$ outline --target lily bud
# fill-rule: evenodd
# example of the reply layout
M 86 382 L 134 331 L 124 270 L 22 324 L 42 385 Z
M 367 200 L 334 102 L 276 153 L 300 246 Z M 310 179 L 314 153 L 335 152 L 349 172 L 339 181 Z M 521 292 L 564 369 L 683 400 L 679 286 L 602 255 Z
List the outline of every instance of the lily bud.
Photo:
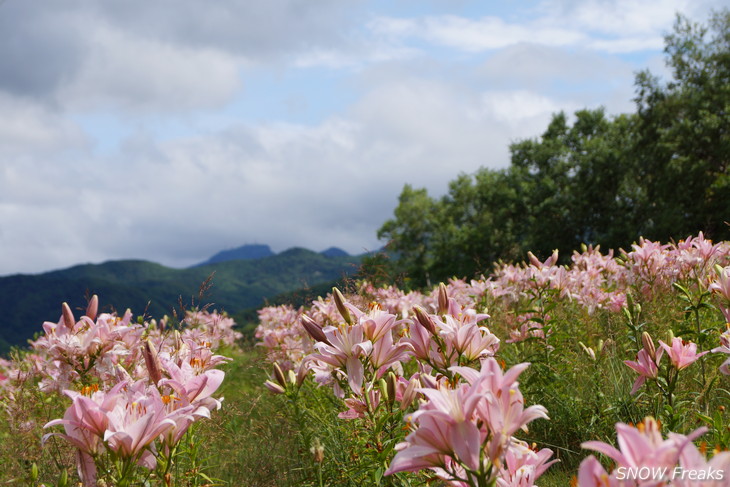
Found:
M 316 341 L 325 343 L 331 345 L 325 334 L 319 324 L 315 322 L 312 318 L 307 315 L 301 315 L 301 322 L 303 326 L 309 335 Z
M 392 405 L 396 398 L 396 391 L 398 379 L 394 373 L 390 372 L 387 377 L 386 383 L 387 389 L 386 400 Z
M 532 265 L 538 268 L 541 268 L 543 264 L 542 263 L 531 251 L 528 251 L 528 258 L 531 264 Z
M 287 374 L 289 382 L 293 385 L 299 385 L 298 382 L 298 377 L 296 373 L 294 373 L 294 371 L 290 369 Z
M 413 402 L 417 396 L 416 388 L 420 387 L 421 383 L 418 377 L 412 377 L 409 382 L 403 394 L 400 407 L 402 411 L 406 410 Z
M 302 385 L 308 373 L 310 368 L 308 362 L 305 358 L 300 365 L 296 375 L 296 384 L 298 387 Z
M 673 332 L 670 328 L 667 332 L 667 343 L 671 343 L 675 337 Z
M 269 380 L 267 380 L 263 385 L 273 393 L 278 394 L 283 394 L 285 393 L 285 389 L 281 386 L 280 385 Z
M 437 335 L 436 326 L 431 317 L 419 306 L 415 306 L 414 309 L 417 321 L 430 333 L 433 335 Z
M 580 341 L 579 344 L 587 355 L 595 362 L 596 358 L 595 352 L 592 348 L 588 347 Z
M 59 477 L 58 483 L 58 487 L 68 487 L 68 475 L 67 471 L 63 468 Z
M 69 306 L 66 302 L 62 302 L 62 315 L 65 326 L 71 330 L 74 328 L 76 322 L 73 314 Z
M 148 338 L 143 345 L 143 355 L 150 379 L 156 386 L 162 378 L 157 351 L 154 346 Z
M 340 291 L 335 287 L 333 287 L 332 292 L 335 303 L 338 310 L 341 315 L 346 322 L 351 325 L 352 323 L 352 319 L 348 310 L 345 304 L 346 300 Z
M 96 320 L 98 309 L 98 295 L 93 295 L 89 301 L 86 311 L 86 316 L 90 318 L 92 321 Z
M 382 378 L 378 380 L 379 384 L 379 388 L 383 397 L 387 402 L 391 402 L 390 397 L 388 393 L 388 385 L 386 380 Z
M 447 289 L 444 283 L 442 281 L 439 285 L 438 300 L 438 314 L 441 315 L 448 313 L 448 298 Z
M 648 332 L 644 331 L 642 334 L 642 341 L 644 349 L 652 360 L 656 362 L 656 349 L 652 339 Z
M 175 350 L 178 351 L 182 348 L 183 343 L 181 337 L 181 336 L 178 330 L 175 330 L 174 333 Z
M 274 378 L 281 386 L 285 388 L 287 384 L 287 382 L 285 376 L 278 363 L 274 362 L 273 367 L 274 372 L 273 374 Z

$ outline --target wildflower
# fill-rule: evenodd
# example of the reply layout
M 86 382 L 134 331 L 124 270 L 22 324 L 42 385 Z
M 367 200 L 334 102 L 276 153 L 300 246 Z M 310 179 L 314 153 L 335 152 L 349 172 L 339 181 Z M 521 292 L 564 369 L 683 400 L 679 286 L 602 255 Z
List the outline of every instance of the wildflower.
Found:
M 687 367 L 704 355 L 708 353 L 708 351 L 697 353 L 697 345 L 692 342 L 687 342 L 678 337 L 672 338 L 672 343 L 671 347 L 660 340 L 659 342 L 661 347 L 665 350 L 672 364 L 677 370 L 681 370 Z
M 618 467 L 666 467 L 671 469 L 677 464 L 681 452 L 689 443 L 708 430 L 703 427 L 696 430 L 688 436 L 671 436 L 667 439 L 662 438 L 658 422 L 651 417 L 647 417 L 644 421 L 635 427 L 620 423 L 616 423 L 617 439 L 620 450 L 606 443 L 595 441 L 584 442 L 581 446 L 604 454 L 616 462 Z
M 663 353 L 663 349 L 659 350 L 656 360 L 652 359 L 649 352 L 644 348 L 639 351 L 637 357 L 637 361 L 624 361 L 624 363 L 638 373 L 639 375 L 635 382 L 631 391 L 632 395 L 636 393 L 643 384 L 645 383 L 646 379 L 656 379 L 658 376 L 658 369 L 657 364 Z
M 360 360 L 360 356 L 368 356 L 372 350 L 373 346 L 371 341 L 365 339 L 362 325 L 358 324 L 352 326 L 343 325 L 338 328 L 328 327 L 323 330 L 330 344 L 318 341 L 315 345 L 315 349 L 320 353 L 312 355 L 313 359 L 323 362 L 346 371 L 348 382 L 352 390 L 357 394 L 361 393 L 364 374 L 364 366 Z
M 717 270 L 718 276 L 717 280 L 710 284 L 709 290 L 718 294 L 722 296 L 726 301 L 730 302 L 730 266 L 723 268 L 718 268 Z

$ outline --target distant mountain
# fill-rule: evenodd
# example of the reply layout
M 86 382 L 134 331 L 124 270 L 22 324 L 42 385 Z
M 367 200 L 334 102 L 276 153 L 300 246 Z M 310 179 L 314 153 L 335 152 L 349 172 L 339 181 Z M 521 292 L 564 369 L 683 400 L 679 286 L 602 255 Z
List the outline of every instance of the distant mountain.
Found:
M 273 256 L 275 254 L 268 245 L 256 244 L 248 244 L 240 247 L 219 252 L 206 261 L 197 265 L 199 266 L 234 260 L 254 260 Z
M 349 255 L 347 252 L 339 248 L 335 247 L 331 247 L 319 253 L 327 257 L 348 257 Z
M 78 317 L 86 305 L 85 295 L 98 294 L 102 311 L 117 309 L 121 313 L 128 307 L 136 314 L 158 318 L 178 308 L 179 299 L 188 307 L 193 301 L 200 306 L 213 303 L 212 309 L 224 310 L 232 314 L 262 305 L 266 298 L 336 280 L 356 273 L 359 267 L 360 257 L 340 256 L 329 257 L 303 248 L 292 248 L 277 255 L 245 260 L 231 260 L 198 266 L 187 269 L 174 269 L 146 261 L 130 260 L 83 265 L 37 275 L 14 275 L 0 278 L 0 352 L 7 352 L 7 345 L 25 345 L 27 340 L 41 330 L 43 321 L 58 321 L 61 313 L 61 303 L 67 301 Z M 197 297 L 201 286 L 212 275 L 211 286 L 201 298 Z

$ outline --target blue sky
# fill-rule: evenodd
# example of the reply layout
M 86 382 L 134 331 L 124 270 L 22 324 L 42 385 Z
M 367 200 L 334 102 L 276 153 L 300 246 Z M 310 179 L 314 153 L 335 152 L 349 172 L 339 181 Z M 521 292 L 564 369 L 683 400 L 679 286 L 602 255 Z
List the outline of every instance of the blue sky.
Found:
M 177 0 L 102 2 L 91 0 L 57 0 L 39 8 L 27 1 L 7 0 L 0 5 L 0 243 L 0 275 L 39 272 L 82 263 L 128 258 L 146 259 L 177 267 L 192 265 L 221 250 L 249 243 L 267 243 L 277 252 L 296 245 L 319 250 L 336 245 L 354 254 L 380 247 L 375 231 L 391 215 L 406 182 L 440 196 L 458 173 L 507 166 L 509 142 L 541 134 L 553 113 L 602 106 L 611 114 L 632 111 L 634 72 L 646 68 L 665 77 L 661 37 L 670 31 L 676 12 L 703 23 L 724 0 L 545 0 L 525 1 L 411 0 L 371 1 L 318 0 L 220 1 Z

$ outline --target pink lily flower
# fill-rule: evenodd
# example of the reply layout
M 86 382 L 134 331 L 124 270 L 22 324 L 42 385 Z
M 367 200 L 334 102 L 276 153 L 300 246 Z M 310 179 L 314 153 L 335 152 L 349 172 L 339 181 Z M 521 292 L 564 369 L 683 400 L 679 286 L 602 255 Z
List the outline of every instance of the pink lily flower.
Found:
M 368 403 L 370 406 L 373 410 L 377 408 L 380 402 L 380 392 L 376 389 L 371 389 L 368 393 L 368 402 L 367 404 L 363 399 L 352 397 L 344 400 L 348 410 L 338 414 L 338 417 L 342 419 L 348 419 L 363 418 L 368 411 Z
M 485 327 L 481 327 L 474 323 L 470 323 L 460 328 L 455 334 L 453 344 L 455 350 L 463 355 L 468 361 L 495 355 L 499 347 L 500 340 Z
M 77 448 L 77 470 L 84 486 L 96 486 L 96 468 L 93 457 L 103 449 L 101 441 L 108 427 L 109 421 L 107 416 L 121 398 L 120 391 L 127 383 L 120 383 L 108 392 L 97 391 L 87 397 L 74 391 L 64 391 L 65 394 L 72 398 L 72 404 L 67 408 L 63 419 L 52 420 L 46 424 L 44 428 L 60 425 L 64 425 L 65 433 L 50 433 L 43 436 L 42 441 L 44 442 L 52 436 L 60 436 Z
M 620 486 L 619 482 L 614 475 L 609 475 L 604 468 L 593 455 L 591 455 L 583 460 L 580 465 L 577 479 L 578 481 L 577 487 L 618 487 Z
M 648 417 L 635 427 L 620 423 L 616 423 L 617 439 L 620 450 L 606 443 L 595 441 L 583 442 L 582 447 L 604 454 L 612 459 L 621 467 L 662 467 L 673 468 L 678 462 L 680 453 L 689 443 L 705 432 L 707 428 L 703 427 L 696 430 L 687 437 L 674 437 L 664 440 L 661 435 L 658 423 L 652 417 Z
M 431 415 L 423 415 L 418 420 L 419 426 L 417 430 L 408 435 L 405 442 L 395 447 L 399 450 L 384 475 L 389 475 L 403 471 L 416 471 L 427 468 L 436 469 L 446 469 L 450 458 L 457 458 L 471 468 L 477 469 L 479 465 L 480 433 L 475 424 L 471 422 L 459 422 L 447 421 Z
M 318 342 L 314 346 L 319 353 L 312 355 L 313 359 L 330 365 L 336 368 L 345 369 L 349 385 L 355 394 L 361 394 L 364 375 L 364 367 L 360 359 L 361 356 L 367 356 L 371 353 L 373 346 L 371 341 L 364 338 L 363 325 L 358 324 L 353 326 L 342 325 L 338 327 L 328 327 L 323 330 L 330 343 Z
M 381 310 L 378 306 L 375 306 L 366 314 L 350 303 L 346 303 L 345 305 L 357 319 L 359 324 L 362 325 L 365 337 L 374 344 L 386 335 L 390 334 L 391 330 L 405 320 L 396 321 L 396 316 Z
M 559 461 L 557 459 L 547 462 L 553 454 L 552 450 L 545 448 L 538 451 L 532 450 L 525 442 L 517 440 L 513 440 L 510 445 L 505 454 L 505 461 L 498 478 L 496 482 L 496 487 L 534 487 L 536 481 L 547 469 L 551 465 Z
M 719 271 L 717 280 L 710 284 L 709 290 L 718 294 L 722 296 L 726 301 L 730 302 L 730 266 L 728 266 Z
M 217 369 L 212 369 L 201 372 L 188 362 L 184 360 L 179 367 L 174 361 L 162 358 L 162 366 L 170 378 L 159 381 L 158 387 L 168 386 L 174 390 L 178 398 L 184 401 L 185 405 L 192 404 L 198 407 L 206 407 L 208 411 L 220 408 L 220 401 L 211 397 L 220 386 L 225 376 L 224 372 Z
M 697 353 L 697 345 L 692 342 L 685 342 L 679 337 L 673 337 L 671 348 L 661 340 L 659 340 L 660 345 L 667 353 L 672 364 L 677 370 L 681 370 L 687 367 L 704 355 L 708 353 L 708 351 Z
M 131 460 L 149 469 L 155 468 L 156 462 L 154 452 L 150 450 L 155 439 L 176 427 L 176 422 L 170 418 L 160 397 L 155 388 L 150 388 L 151 395 L 144 395 L 137 393 L 134 388 L 130 391 L 129 402 L 118 402 L 108 415 L 109 425 L 103 437 L 109 448 L 122 458 Z
M 467 325 L 479 323 L 481 321 L 490 317 L 487 313 L 477 313 L 475 309 L 464 308 L 457 303 L 453 298 L 448 298 L 448 313 L 444 315 L 443 321 L 437 316 L 431 316 L 437 326 L 438 332 L 441 336 L 448 340 L 453 340 L 458 330 Z
M 656 360 L 652 359 L 646 349 L 642 349 L 638 352 L 637 361 L 624 361 L 624 363 L 638 373 L 639 375 L 635 382 L 631 391 L 633 396 L 645 382 L 647 378 L 650 379 L 656 379 L 658 376 L 658 369 L 657 365 L 663 353 L 663 349 L 660 348 L 656 354 Z
M 687 471 L 691 470 L 709 472 L 723 472 L 725 476 L 730 470 L 730 452 L 726 451 L 715 454 L 709 462 L 693 443 L 689 442 L 682 450 L 679 457 L 679 464 L 682 468 Z M 680 475 L 673 478 L 672 487 L 717 487 L 719 479 L 692 479 Z M 669 433 L 670 438 L 675 438 L 680 442 L 684 440 L 685 436 L 674 433 Z
M 394 344 L 392 334 L 389 332 L 384 335 L 376 342 L 374 343 L 372 351 L 369 358 L 373 366 L 376 370 L 388 367 L 401 361 L 406 360 L 412 355 L 413 348 L 410 344 L 405 342 Z

